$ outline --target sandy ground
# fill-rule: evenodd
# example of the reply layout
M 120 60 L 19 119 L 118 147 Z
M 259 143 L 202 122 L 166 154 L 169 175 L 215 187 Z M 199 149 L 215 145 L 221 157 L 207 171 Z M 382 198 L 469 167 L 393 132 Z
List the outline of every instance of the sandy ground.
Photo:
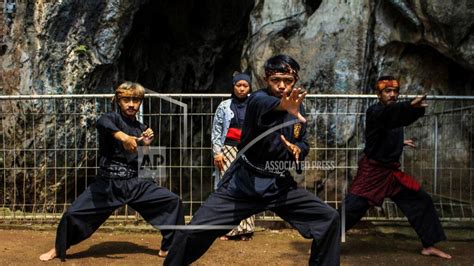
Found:
M 157 254 L 161 237 L 159 233 L 143 232 L 97 232 L 89 239 L 69 249 L 66 263 L 62 263 L 57 259 L 47 262 L 40 262 L 37 256 L 51 248 L 54 242 L 55 232 L 50 230 L 44 231 L 9 229 L 0 229 L 0 265 L 51 265 L 56 264 L 71 265 L 160 265 L 164 261 Z M 347 236 L 347 242 L 342 244 L 341 265 L 474 265 L 474 256 L 473 241 L 450 241 L 442 243 L 438 246 L 455 257 L 449 261 L 433 257 L 419 256 L 420 244 L 416 239 L 381 234 L 364 229 L 353 232 Z M 194 265 L 307 265 L 311 241 L 303 238 L 294 230 L 288 229 L 281 230 L 269 230 L 257 232 L 252 241 L 226 241 L 216 240 L 210 250 Z

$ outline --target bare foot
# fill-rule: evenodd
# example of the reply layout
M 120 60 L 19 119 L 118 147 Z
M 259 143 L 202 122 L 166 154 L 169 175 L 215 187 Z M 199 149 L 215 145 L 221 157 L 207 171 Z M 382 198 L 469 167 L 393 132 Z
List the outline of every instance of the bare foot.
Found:
M 225 241 L 226 241 L 230 239 L 226 236 L 222 236 L 221 235 L 220 240 Z
M 163 257 L 163 258 L 167 256 L 168 252 L 169 251 L 161 250 L 161 248 L 158 254 L 159 257 Z
M 451 259 L 452 257 L 452 256 L 432 246 L 433 247 L 424 248 L 422 249 L 421 254 L 427 256 L 437 256 L 446 259 Z
M 57 253 L 55 248 L 52 248 L 51 250 L 41 255 L 40 255 L 39 259 L 42 261 L 48 261 L 53 259 L 57 257 Z

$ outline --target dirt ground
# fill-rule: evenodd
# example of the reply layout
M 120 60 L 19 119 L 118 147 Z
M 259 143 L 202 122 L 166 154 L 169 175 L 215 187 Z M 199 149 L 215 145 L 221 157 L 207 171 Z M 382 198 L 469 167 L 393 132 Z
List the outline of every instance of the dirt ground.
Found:
M 156 255 L 159 249 L 160 234 L 147 232 L 97 232 L 89 239 L 69 249 L 66 263 L 62 263 L 57 259 L 43 264 L 38 260 L 38 256 L 51 248 L 54 242 L 55 232 L 51 230 L 45 231 L 10 229 L 0 229 L 0 265 L 138 265 L 161 265 L 164 260 Z M 419 255 L 420 245 L 417 239 L 376 233 L 363 229 L 347 235 L 347 242 L 342 244 L 341 259 L 341 265 L 474 265 L 473 241 L 451 241 L 442 243 L 438 246 L 450 253 L 454 258 L 450 261 Z M 285 229 L 281 230 L 266 230 L 255 233 L 253 240 L 249 241 L 226 241 L 216 240 L 210 250 L 194 265 L 307 265 L 308 255 L 311 241 L 303 238 L 294 230 Z

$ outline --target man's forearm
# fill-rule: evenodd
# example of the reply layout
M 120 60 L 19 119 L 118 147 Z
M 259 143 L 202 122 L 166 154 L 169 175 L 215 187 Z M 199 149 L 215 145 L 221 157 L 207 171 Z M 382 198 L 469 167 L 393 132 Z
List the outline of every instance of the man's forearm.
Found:
M 129 136 L 123 132 L 121 131 L 115 131 L 117 132 L 113 132 L 112 134 L 114 138 L 122 142 L 124 142 Z

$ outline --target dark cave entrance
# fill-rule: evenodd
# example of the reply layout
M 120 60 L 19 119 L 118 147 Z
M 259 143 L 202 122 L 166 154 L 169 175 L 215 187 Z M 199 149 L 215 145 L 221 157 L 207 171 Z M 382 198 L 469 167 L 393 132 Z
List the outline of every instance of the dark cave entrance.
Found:
M 240 60 L 245 40 L 248 34 L 249 16 L 254 4 L 254 0 L 232 1 L 204 0 L 200 1 L 174 0 L 176 1 L 148 1 L 135 13 L 132 29 L 124 41 L 120 58 L 113 68 L 117 83 L 123 80 L 138 81 L 146 87 L 160 93 L 199 92 L 229 92 L 232 73 L 240 68 Z
M 250 13 L 254 5 L 254 0 L 231 1 L 209 0 L 195 1 L 179 0 L 167 1 L 145 1 L 134 15 L 132 27 L 123 42 L 119 59 L 114 64 L 97 68 L 93 78 L 101 84 L 97 87 L 106 89 L 109 94 L 119 83 L 126 80 L 139 82 L 147 88 L 160 93 L 229 93 L 231 89 L 231 78 L 234 71 L 240 70 L 241 57 L 248 34 Z M 198 165 L 205 165 L 211 161 L 211 152 L 192 153 L 194 147 L 211 147 L 209 131 L 212 120 L 209 115 L 203 119 L 198 116 L 187 117 L 188 130 L 186 139 L 182 137 L 184 119 L 180 120 L 182 109 L 176 105 L 154 98 L 144 101 L 144 122 L 155 131 L 158 146 L 168 147 L 166 155 L 170 167 L 164 186 L 181 196 L 184 202 L 194 202 L 184 204 L 184 211 L 196 210 L 201 197 L 206 197 L 210 193 L 212 172 L 211 168 L 180 167 L 184 165 L 192 165 L 190 160 L 196 160 Z M 213 111 L 218 106 L 203 102 L 195 106 L 186 102 L 191 110 L 195 108 Z M 186 142 L 189 148 L 184 152 L 172 147 L 180 147 Z M 195 176 L 203 176 L 202 182 L 199 178 L 186 178 Z M 200 192 L 201 185 L 204 189 Z

